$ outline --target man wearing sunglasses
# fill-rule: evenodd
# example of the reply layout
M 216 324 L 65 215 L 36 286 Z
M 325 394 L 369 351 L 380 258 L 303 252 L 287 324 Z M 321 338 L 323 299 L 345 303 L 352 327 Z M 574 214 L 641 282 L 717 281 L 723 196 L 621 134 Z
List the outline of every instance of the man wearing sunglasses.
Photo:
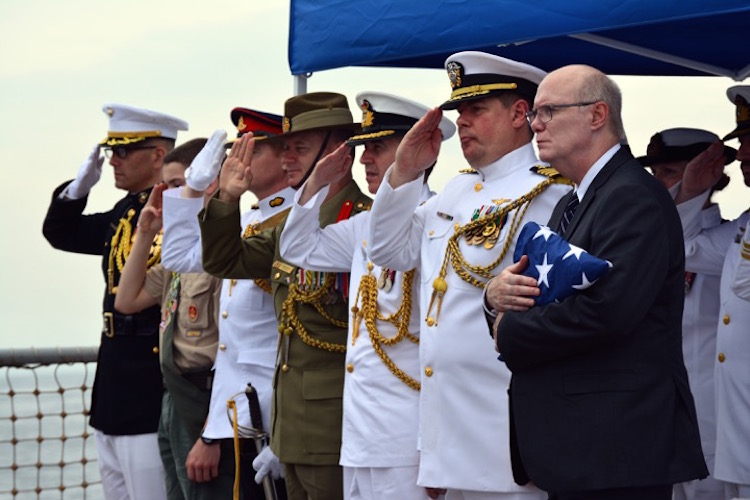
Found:
M 124 315 L 115 311 L 114 302 L 121 273 L 131 249 L 136 222 L 153 186 L 160 181 L 164 156 L 173 148 L 179 130 L 187 130 L 188 124 L 179 118 L 152 111 L 119 104 L 107 104 L 103 109 L 109 120 L 109 135 L 94 147 L 73 181 L 66 182 L 56 189 L 43 224 L 43 234 L 54 248 L 69 252 L 101 256 L 105 285 L 103 304 L 103 326 L 92 396 L 90 425 L 95 428 L 99 469 L 106 498 L 131 499 L 165 499 L 164 475 L 157 443 L 157 430 L 163 389 L 158 352 L 159 306 L 153 306 L 134 314 Z M 103 148 L 113 168 L 116 187 L 128 192 L 109 212 L 83 215 L 90 190 L 99 180 L 104 159 L 100 154 Z M 148 266 L 160 262 L 160 237 L 152 245 Z

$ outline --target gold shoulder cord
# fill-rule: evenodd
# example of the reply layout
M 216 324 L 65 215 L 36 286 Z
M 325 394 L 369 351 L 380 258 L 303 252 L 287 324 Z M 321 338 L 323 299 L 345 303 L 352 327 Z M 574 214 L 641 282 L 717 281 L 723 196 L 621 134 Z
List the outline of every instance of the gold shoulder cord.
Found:
M 487 283 L 471 275 L 468 271 L 488 280 L 493 277 L 492 270 L 498 266 L 504 257 L 532 200 L 553 184 L 562 183 L 569 184 L 568 180 L 556 175 L 546 179 L 534 187 L 531 191 L 494 212 L 480 217 L 462 226 L 456 224 L 455 231 L 448 241 L 446 252 L 438 277 L 433 281 L 433 289 L 425 320 L 429 326 L 437 325 L 443 298 L 448 286 L 445 277 L 447 273 L 447 267 L 448 261 L 456 273 L 463 281 L 482 289 Z M 471 265 L 462 254 L 459 245 L 459 239 L 466 234 L 471 234 L 480 228 L 508 214 L 518 208 L 513 216 L 509 232 L 499 255 L 493 262 L 485 266 Z M 430 313 L 435 302 L 437 308 L 435 318 L 430 317 Z
M 324 341 L 311 337 L 297 315 L 297 304 L 308 304 L 313 306 L 323 318 L 327 319 L 333 325 L 342 328 L 347 328 L 347 322 L 337 320 L 329 315 L 320 304 L 320 298 L 330 289 L 334 286 L 336 273 L 325 273 L 325 279 L 323 285 L 313 290 L 306 291 L 300 290 L 296 283 L 292 283 L 288 289 L 288 294 L 282 306 L 282 315 L 278 330 L 284 337 L 287 345 L 286 354 L 288 355 L 288 339 L 295 330 L 303 342 L 312 347 L 329 351 L 344 353 L 347 345 Z
M 107 274 L 108 290 L 109 294 L 117 294 L 117 288 L 114 284 L 114 270 L 116 265 L 118 271 L 121 273 L 132 248 L 132 219 L 136 212 L 132 208 L 128 210 L 126 218 L 120 218 L 117 229 L 111 240 Z M 162 230 L 154 238 L 147 262 L 147 269 L 159 262 L 161 254 Z
M 420 391 L 420 383 L 406 374 L 391 360 L 383 349 L 382 345 L 390 346 L 395 345 L 406 339 L 418 345 L 419 339 L 408 331 L 411 316 L 412 302 L 411 292 L 414 274 L 414 270 L 404 273 L 402 285 L 402 302 L 397 311 L 390 315 L 383 316 L 377 306 L 378 288 L 376 278 L 372 275 L 373 263 L 367 263 L 368 274 L 362 277 L 352 311 L 352 346 L 356 341 L 359 335 L 360 322 L 364 319 L 374 350 L 395 377 L 414 390 Z M 397 334 L 391 338 L 384 337 L 378 330 L 376 320 L 389 322 L 397 328 Z M 360 303 L 361 296 L 361 310 L 356 304 Z

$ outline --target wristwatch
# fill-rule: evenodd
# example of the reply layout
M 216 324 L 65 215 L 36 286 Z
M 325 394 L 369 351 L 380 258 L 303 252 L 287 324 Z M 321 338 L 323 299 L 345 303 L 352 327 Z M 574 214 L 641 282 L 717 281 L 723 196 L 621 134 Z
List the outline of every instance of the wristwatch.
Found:
M 211 445 L 218 444 L 218 440 L 213 439 L 204 437 L 205 436 L 201 435 L 200 438 L 203 443 L 207 445 Z

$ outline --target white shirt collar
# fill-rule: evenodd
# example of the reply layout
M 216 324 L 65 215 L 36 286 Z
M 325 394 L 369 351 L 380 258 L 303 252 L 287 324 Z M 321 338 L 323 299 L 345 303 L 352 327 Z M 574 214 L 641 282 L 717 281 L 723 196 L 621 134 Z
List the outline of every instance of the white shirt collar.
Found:
M 580 184 L 576 186 L 575 191 L 578 197 L 579 201 L 583 200 L 586 193 L 595 178 L 607 163 L 617 152 L 621 146 L 620 144 L 616 144 L 602 155 L 592 166 L 583 177 Z

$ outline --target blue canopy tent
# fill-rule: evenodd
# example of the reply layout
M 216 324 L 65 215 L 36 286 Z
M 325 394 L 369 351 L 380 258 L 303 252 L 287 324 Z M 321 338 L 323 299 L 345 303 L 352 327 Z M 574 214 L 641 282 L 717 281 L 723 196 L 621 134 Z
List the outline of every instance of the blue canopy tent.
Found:
M 291 73 L 297 76 L 297 88 L 304 92 L 304 78 L 317 71 L 349 66 L 377 66 L 419 68 L 441 68 L 448 55 L 461 50 L 481 50 L 532 64 L 548 71 L 567 64 L 584 62 L 612 75 L 725 76 L 740 82 L 750 74 L 750 56 L 748 30 L 750 26 L 750 1 L 744 0 L 489 0 L 481 1 L 447 0 L 291 0 L 288 56 Z

